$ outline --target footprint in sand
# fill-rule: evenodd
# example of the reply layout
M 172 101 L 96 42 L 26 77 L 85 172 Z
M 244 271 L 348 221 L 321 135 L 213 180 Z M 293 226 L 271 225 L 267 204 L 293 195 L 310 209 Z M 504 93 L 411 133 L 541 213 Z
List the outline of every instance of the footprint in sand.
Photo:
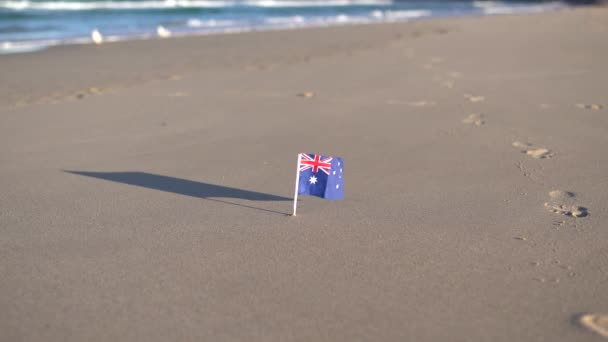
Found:
M 533 158 L 538 159 L 545 159 L 553 157 L 551 151 L 545 148 L 536 148 L 532 146 L 532 145 L 528 143 L 524 143 L 517 141 L 512 143 L 512 146 L 521 150 L 521 152 L 526 154 Z
M 424 100 L 416 101 L 407 101 L 395 100 L 391 99 L 386 101 L 387 104 L 404 104 L 409 106 L 416 107 L 435 106 L 437 102 Z
M 550 150 L 543 148 L 540 148 L 536 149 L 531 149 L 526 151 L 525 153 L 533 158 L 538 159 L 542 159 L 549 158 L 552 156 L 550 152 Z
M 423 101 L 406 102 L 405 104 L 409 105 L 410 106 L 417 107 L 432 106 L 436 105 L 436 103 L 432 101 L 428 101 L 422 100 Z
M 103 91 L 99 88 L 95 87 L 91 87 L 87 89 L 90 94 L 101 94 L 102 92 Z
M 532 279 L 541 282 L 545 282 L 550 281 L 554 283 L 559 283 L 564 280 L 576 277 L 576 272 L 574 272 L 574 268 L 571 265 L 563 264 L 560 260 L 554 259 L 552 260 L 537 260 L 529 262 L 528 264 L 533 267 L 536 268 L 536 272 L 539 272 L 538 276 Z
M 576 200 L 576 196 L 573 192 L 558 190 L 554 190 L 549 193 L 550 200 L 544 204 L 545 208 L 551 212 L 559 214 L 576 218 L 586 217 L 588 214 L 587 208 L 579 206 L 575 204 Z
M 454 71 L 450 71 L 448 74 L 449 77 L 454 78 L 458 78 L 462 77 L 463 74 L 460 72 Z
M 579 323 L 584 327 L 608 339 L 608 314 L 592 313 L 594 314 L 585 314 L 579 317 Z
M 168 94 L 169 97 L 185 97 L 189 96 L 189 94 L 185 92 L 176 92 Z
M 469 94 L 465 94 L 464 97 L 468 99 L 469 101 L 474 103 L 479 102 L 481 102 L 485 100 L 485 97 L 483 96 L 477 96 Z
M 454 88 L 455 84 L 456 84 L 456 80 L 462 76 L 462 73 L 454 71 L 453 71 L 446 73 L 445 77 L 436 77 L 434 80 L 438 81 L 442 87 L 445 87 L 450 89 Z M 466 93 L 465 97 L 471 97 L 471 95 L 467 94 Z M 478 101 L 477 97 L 475 100 Z
M 50 98 L 52 103 L 53 102 L 59 102 L 63 99 L 75 99 L 73 98 L 80 100 L 85 98 L 86 97 L 94 95 L 99 95 L 103 94 L 103 90 L 101 88 L 95 87 L 90 87 L 86 90 L 82 91 L 77 91 L 68 96 L 61 96 L 56 94 L 53 96 L 46 98 Z M 46 102 L 48 101 L 43 101 Z
M 485 123 L 484 116 L 480 114 L 470 114 L 468 117 L 462 120 L 462 123 L 467 124 L 478 126 L 484 125 Z
M 441 86 L 451 89 L 454 88 L 455 82 L 451 81 L 443 81 L 442 83 L 441 81 Z
M 298 97 L 309 98 L 311 98 L 315 96 L 315 93 L 313 92 L 307 91 L 305 92 L 304 92 L 297 94 Z
M 604 108 L 604 106 L 600 104 L 582 104 L 578 103 L 580 104 L 576 104 L 576 107 L 583 109 L 592 110 L 599 110 L 603 108 Z
M 181 75 L 174 74 L 172 75 L 166 76 L 165 78 L 166 80 L 175 81 L 183 79 Z

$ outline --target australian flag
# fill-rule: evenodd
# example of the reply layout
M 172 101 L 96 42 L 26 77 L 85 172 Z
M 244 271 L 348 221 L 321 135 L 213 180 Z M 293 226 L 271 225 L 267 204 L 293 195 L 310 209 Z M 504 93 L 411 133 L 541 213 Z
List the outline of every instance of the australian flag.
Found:
M 314 154 L 309 154 L 301 153 L 299 163 L 299 173 L 298 194 L 315 196 L 331 200 L 343 200 L 344 196 L 343 159 L 338 157 L 330 157 Z

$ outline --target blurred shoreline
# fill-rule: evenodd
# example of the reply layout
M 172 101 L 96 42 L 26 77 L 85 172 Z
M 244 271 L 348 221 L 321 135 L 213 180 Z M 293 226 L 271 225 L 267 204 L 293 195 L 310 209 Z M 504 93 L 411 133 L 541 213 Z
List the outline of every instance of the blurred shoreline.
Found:
M 0 0 L 0 54 L 34 52 L 53 46 L 161 38 L 276 30 L 378 23 L 403 22 L 420 19 L 451 17 L 484 16 L 508 14 L 545 12 L 567 8 L 576 4 L 566 1 L 473 1 L 469 0 L 447 1 L 435 0 L 421 1 L 357 0 L 311 1 L 298 0 L 284 1 L 177 1 L 154 0 L 140 2 L 136 1 L 46 1 L 40 0 L 26 1 Z

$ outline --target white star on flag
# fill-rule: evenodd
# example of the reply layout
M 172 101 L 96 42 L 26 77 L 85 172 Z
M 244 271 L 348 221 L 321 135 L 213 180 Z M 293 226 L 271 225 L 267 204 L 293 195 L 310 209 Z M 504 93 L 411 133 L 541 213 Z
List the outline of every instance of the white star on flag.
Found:
M 312 184 L 316 184 L 317 182 L 317 178 L 315 176 L 311 176 L 309 180 L 310 183 Z

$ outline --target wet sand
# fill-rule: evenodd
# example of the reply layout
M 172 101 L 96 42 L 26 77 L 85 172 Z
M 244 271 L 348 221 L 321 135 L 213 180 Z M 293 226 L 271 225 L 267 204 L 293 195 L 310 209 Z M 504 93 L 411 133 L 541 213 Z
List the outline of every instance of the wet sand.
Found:
M 357 26 L 61 47 L 33 54 L 0 56 L 0 328 L 2 341 L 516 341 L 600 341 L 606 330 L 608 307 L 608 91 L 608 8 L 588 8 L 533 15 L 446 19 L 397 24 Z M 344 157 L 346 201 L 335 202 L 300 196 L 297 217 L 290 217 L 296 155 L 303 151 Z

